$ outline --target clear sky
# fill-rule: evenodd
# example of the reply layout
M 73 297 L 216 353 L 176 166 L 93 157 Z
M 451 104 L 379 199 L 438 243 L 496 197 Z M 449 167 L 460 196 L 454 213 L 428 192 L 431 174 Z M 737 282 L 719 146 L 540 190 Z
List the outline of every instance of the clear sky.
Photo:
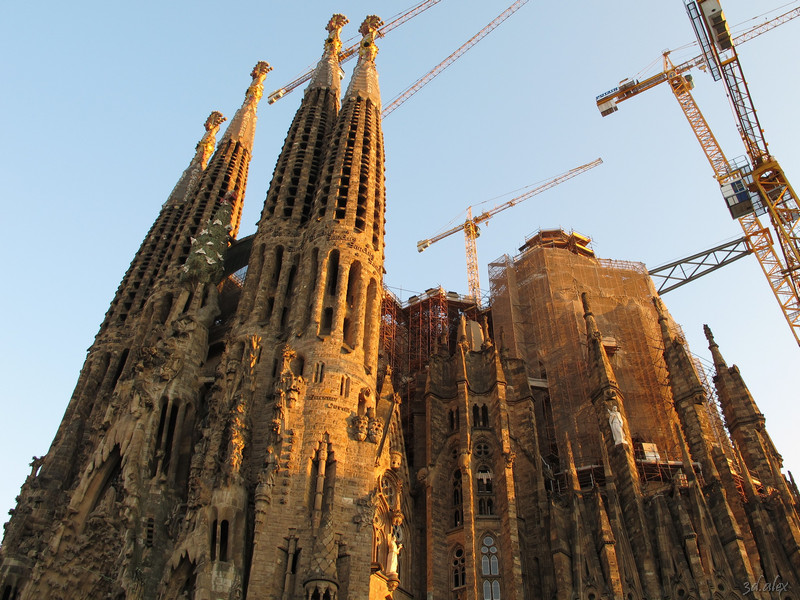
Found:
M 88 348 L 128 264 L 194 150 L 209 111 L 221 110 L 229 119 L 242 102 L 254 62 L 264 59 L 275 68 L 265 81 L 268 92 L 289 82 L 320 58 L 329 14 L 340 11 L 352 19 L 342 37 L 355 37 L 363 16 L 376 11 L 386 20 L 410 7 L 414 0 L 269 2 L 85 2 L 5 3 L 0 41 L 0 102 L 6 141 L 0 150 L 0 172 L 8 270 L 0 303 L 5 319 L 0 367 L 4 384 L 0 404 L 0 508 L 12 507 L 32 456 L 45 454 L 65 409 Z M 621 104 L 619 113 L 601 119 L 593 98 L 660 58 L 662 49 L 679 47 L 695 39 L 682 1 L 531 2 L 385 120 L 387 195 L 386 281 L 402 298 L 435 285 L 466 293 L 463 236 L 455 235 L 418 254 L 415 241 L 431 236 L 460 216 L 467 207 L 541 181 L 601 156 L 605 164 L 493 218 L 478 241 L 482 283 L 488 288 L 487 264 L 505 253 L 515 254 L 526 236 L 541 228 L 563 227 L 591 236 L 599 257 L 643 262 L 651 268 L 742 235 L 737 223 L 729 218 L 710 168 L 668 88 L 662 86 Z M 709 358 L 701 324 L 709 323 L 729 364 L 737 363 L 767 420 L 767 426 L 789 469 L 800 475 L 796 370 L 800 354 L 755 259 L 749 257 L 663 297 L 671 313 L 683 327 L 694 353 Z M 800 127 L 795 100 L 800 94 L 800 22 L 799 18 L 739 47 L 740 58 L 770 147 L 791 180 L 800 179 Z M 383 99 L 387 103 L 506 8 L 512 0 L 445 0 L 380 40 L 378 61 Z M 262 101 L 241 234 L 253 233 L 280 147 L 301 96 L 297 91 L 272 106 Z M 697 71 L 695 95 L 729 158 L 744 154 L 722 84 Z M 727 0 L 722 4 L 732 26 L 782 5 L 782 0 Z M 675 63 L 695 55 L 695 48 L 674 54 Z

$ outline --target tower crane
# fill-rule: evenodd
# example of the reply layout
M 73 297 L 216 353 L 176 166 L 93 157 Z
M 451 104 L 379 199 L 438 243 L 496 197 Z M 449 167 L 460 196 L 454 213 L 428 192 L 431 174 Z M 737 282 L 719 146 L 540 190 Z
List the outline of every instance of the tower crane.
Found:
M 473 297 L 479 309 L 481 305 L 480 286 L 476 239 L 480 236 L 479 224 L 487 221 L 495 215 L 531 197 L 541 193 L 563 182 L 602 164 L 603 160 L 599 158 L 591 162 L 575 168 L 552 178 L 540 185 L 512 199 L 483 212 L 475 217 L 472 216 L 472 206 L 467 207 L 467 218 L 463 223 L 427 239 L 417 241 L 417 252 L 422 252 L 431 245 L 453 234 L 463 230 L 465 238 L 466 254 L 469 294 Z
M 442 0 L 425 0 L 420 2 L 383 25 L 377 30 L 380 37 L 440 2 Z M 269 104 L 272 104 L 310 80 L 313 74 L 313 66 L 304 73 L 284 86 L 270 93 L 267 98 Z M 339 57 L 340 63 L 345 62 L 354 56 L 357 52 L 360 41 L 355 44 L 349 46 L 340 52 Z
M 677 65 L 671 65 L 670 70 L 665 70 L 641 81 L 634 79 L 623 79 L 618 86 L 598 96 L 596 102 L 602 116 L 607 116 L 618 110 L 617 105 L 618 103 L 631 98 L 668 80 L 668 72 L 673 72 L 677 76 L 687 72 L 696 67 L 705 68 L 706 64 L 706 59 L 703 53 Z M 749 29 L 733 38 L 733 44 L 739 45 L 763 34 L 795 18 L 800 17 L 800 7 L 796 7 Z M 711 71 L 716 80 L 720 79 L 714 73 L 715 68 Z M 671 51 L 664 51 L 664 57 L 668 56 Z M 691 83 L 691 76 L 686 77 Z
M 732 217 L 738 220 L 745 234 L 749 250 L 755 255 L 798 344 L 800 340 L 800 211 L 795 194 L 778 163 L 769 153 L 724 16 L 717 0 L 684 0 L 702 51 L 702 56 L 676 66 L 669 60 L 669 52 L 664 52 L 664 72 L 641 82 L 624 80 L 619 87 L 597 97 L 596 101 L 603 117 L 616 111 L 616 103 L 634 96 L 663 82 L 668 82 L 711 166 Z M 726 158 L 690 92 L 694 85 L 690 75 L 684 75 L 685 71 L 704 63 L 715 80 L 723 79 L 736 116 L 749 159 L 730 162 Z M 772 20 L 779 25 L 797 15 L 794 10 Z M 772 230 L 762 224 L 758 216 L 769 213 Z M 774 248 L 773 231 L 778 242 L 778 249 Z M 758 34 L 770 29 L 762 25 Z
M 397 108 L 459 58 L 525 4 L 529 1 L 527 0 L 517 0 L 498 16 L 440 63 L 406 90 L 394 98 L 388 105 L 383 108 L 382 117 L 384 118 Z

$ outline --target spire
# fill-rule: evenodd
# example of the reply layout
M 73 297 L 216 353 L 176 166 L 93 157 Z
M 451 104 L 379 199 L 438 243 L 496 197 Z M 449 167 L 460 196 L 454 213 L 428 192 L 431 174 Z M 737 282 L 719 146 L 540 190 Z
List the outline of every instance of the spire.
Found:
M 587 292 L 583 292 L 581 296 L 587 333 L 588 359 L 592 381 L 592 388 L 594 392 L 610 388 L 619 389 L 613 370 L 602 342 L 602 337 L 591 309 Z
M 349 21 L 344 15 L 336 13 L 331 17 L 325 29 L 330 33 L 325 41 L 323 54 L 312 76 L 311 81 L 306 90 L 306 94 L 313 89 L 321 88 L 334 90 L 338 101 L 342 71 L 339 62 L 339 55 L 342 45 L 340 34 L 341 30 Z
M 130 313 L 135 313 L 143 307 L 153 288 L 152 284 L 159 273 L 163 272 L 165 260 L 169 248 L 174 247 L 174 238 L 171 234 L 178 226 L 182 213 L 182 209 L 196 189 L 206 167 L 209 158 L 215 147 L 216 137 L 219 127 L 225 120 L 221 112 L 213 111 L 205 122 L 205 133 L 196 146 L 196 152 L 189 165 L 179 179 L 162 208 L 156 220 L 138 250 L 118 289 L 101 326 L 101 331 L 114 322 L 124 321 Z
M 283 232 L 294 236 L 300 233 L 297 226 L 309 222 L 315 193 L 318 187 L 324 156 L 339 108 L 341 69 L 339 65 L 340 30 L 348 21 L 342 14 L 333 14 L 326 27 L 328 32 L 323 53 L 288 132 L 282 149 L 277 161 L 259 224 L 259 230 L 279 219 L 289 223 Z M 263 233 L 270 238 L 274 237 L 275 231 L 271 227 Z
M 198 186 L 187 198 L 186 206 L 171 236 L 170 264 L 182 265 L 189 256 L 189 238 L 196 236 L 199 228 L 212 218 L 223 199 L 228 198 L 231 205 L 231 237 L 235 239 L 239 228 L 256 123 L 256 109 L 263 93 L 263 82 L 271 67 L 265 61 L 259 61 L 251 72 L 252 81 L 247 90 L 245 100 L 241 108 L 236 112 L 202 176 Z
M 383 25 L 383 21 L 374 14 L 366 17 L 358 30 L 363 36 L 359 49 L 359 57 L 344 99 L 354 96 L 358 96 L 371 100 L 378 108 L 380 113 L 381 101 L 377 70 L 375 64 L 378 49 L 375 43 L 375 39 L 379 34 L 378 29 Z
M 307 579 L 304 583 L 304 587 L 309 598 L 315 591 L 319 593 L 320 598 L 325 597 L 325 592 L 329 593 L 331 598 L 335 598 L 338 591 L 338 581 L 336 563 L 338 552 L 329 508 L 314 541 Z
M 653 301 L 661 328 L 664 345 L 663 355 L 669 374 L 669 382 L 675 408 L 686 436 L 692 456 L 700 463 L 707 479 L 719 477 L 713 459 L 712 448 L 716 445 L 713 435 L 713 426 L 709 421 L 708 400 L 707 395 L 694 364 L 682 339 L 674 335 L 669 326 L 666 311 L 659 297 L 654 297 Z M 678 441 L 683 438 L 678 434 Z
M 206 167 L 211 156 L 216 146 L 216 136 L 220 126 L 226 119 L 220 111 L 212 111 L 204 124 L 206 132 L 196 146 L 196 153 L 189 165 L 182 175 L 164 205 L 183 205 L 189 192 L 193 187 Z
M 713 333 L 708 325 L 704 324 L 703 326 L 705 335 L 709 343 L 709 350 L 711 351 L 716 371 L 718 375 L 722 373 L 722 371 L 727 370 L 727 366 L 725 361 L 721 354 L 719 348 L 714 339 Z
M 221 143 L 232 141 L 241 143 L 248 152 L 252 152 L 257 118 L 256 114 L 258 105 L 263 95 L 263 83 L 266 76 L 273 68 L 265 61 L 258 61 L 251 73 L 252 81 L 246 92 L 245 99 L 241 107 L 236 113 L 222 138 Z
M 562 467 L 565 473 L 567 486 L 572 494 L 579 494 L 581 489 L 580 487 L 571 444 L 568 436 L 566 433 L 564 437 L 565 453 L 565 460 L 566 464 Z

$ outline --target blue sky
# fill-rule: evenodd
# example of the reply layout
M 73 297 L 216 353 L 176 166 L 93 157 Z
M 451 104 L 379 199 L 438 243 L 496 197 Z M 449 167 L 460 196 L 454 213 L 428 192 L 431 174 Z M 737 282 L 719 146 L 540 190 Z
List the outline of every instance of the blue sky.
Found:
M 10 265 L 0 306 L 6 317 L 0 367 L 5 384 L 0 405 L 0 507 L 12 507 L 32 456 L 46 453 L 68 401 L 85 356 L 119 281 L 160 207 L 191 158 L 208 112 L 220 109 L 229 119 L 242 101 L 252 66 L 263 58 L 275 67 L 264 85 L 269 92 L 292 80 L 320 57 L 328 16 L 340 11 L 352 19 L 342 37 L 351 38 L 365 15 L 376 12 L 386 20 L 409 7 L 412 0 L 306 2 L 157 2 L 9 3 L 4 7 L 0 102 L 6 139 L 0 151 L 0 172 Z M 593 98 L 660 58 L 661 51 L 694 40 L 681 0 L 553 3 L 531 1 L 386 120 L 387 232 L 386 281 L 401 297 L 440 284 L 450 291 L 467 291 L 463 238 L 457 234 L 418 255 L 415 244 L 462 217 L 465 208 L 540 181 L 601 156 L 605 164 L 493 218 L 477 242 L 483 285 L 488 287 L 487 264 L 504 253 L 514 254 L 527 235 L 541 228 L 564 227 L 591 236 L 598 256 L 656 266 L 742 235 L 737 224 L 729 218 L 711 171 L 668 88 L 655 89 L 620 105 L 620 112 L 601 119 Z M 701 324 L 710 324 L 729 364 L 737 363 L 767 419 L 767 426 L 788 468 L 800 474 L 796 370 L 800 354 L 754 258 L 748 258 L 663 297 L 667 306 L 686 333 L 693 351 L 709 359 Z M 505 9 L 511 0 L 445 0 L 380 40 L 378 61 L 384 102 L 388 102 Z M 770 147 L 791 181 L 800 178 L 800 126 L 793 100 L 800 90 L 796 63 L 800 48 L 799 18 L 739 47 L 740 58 Z M 300 97 L 297 91 L 272 106 L 262 103 L 241 233 L 253 233 L 277 155 Z M 721 83 L 698 71 L 695 95 L 729 159 L 744 153 Z M 728 0 L 722 5 L 732 26 L 782 5 L 781 1 Z M 677 63 L 696 54 L 692 48 L 673 57 Z

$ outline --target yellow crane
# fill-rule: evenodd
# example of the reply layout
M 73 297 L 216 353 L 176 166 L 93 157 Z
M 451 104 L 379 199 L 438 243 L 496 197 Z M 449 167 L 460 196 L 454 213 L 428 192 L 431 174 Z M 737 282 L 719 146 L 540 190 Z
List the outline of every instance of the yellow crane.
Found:
M 617 103 L 631 98 L 668 80 L 668 73 L 679 75 L 698 67 L 702 69 L 707 68 L 706 58 L 703 53 L 677 65 L 670 64 L 668 71 L 666 67 L 662 72 L 642 80 L 632 79 L 624 79 L 614 88 L 598 96 L 596 102 L 602 116 L 607 116 L 618 110 Z M 800 7 L 796 7 L 751 28 L 733 38 L 733 44 L 738 45 L 753 39 L 795 18 L 800 17 Z M 663 53 L 666 59 L 670 53 L 669 49 Z M 691 75 L 685 76 L 691 82 Z
M 464 231 L 469 293 L 474 299 L 477 306 L 481 307 L 480 283 L 476 240 L 480 233 L 479 224 L 487 221 L 495 215 L 531 197 L 541 193 L 563 182 L 602 164 L 602 159 L 598 158 L 592 162 L 582 165 L 552 178 L 540 185 L 512 199 L 483 212 L 476 217 L 472 216 L 472 206 L 467 207 L 467 217 L 464 223 L 447 230 L 430 238 L 418 241 L 417 246 L 418 252 L 422 252 L 432 244 L 460 231 Z
M 745 234 L 748 247 L 756 257 L 796 340 L 800 345 L 800 281 L 798 271 L 800 264 L 800 211 L 795 194 L 778 163 L 769 153 L 734 46 L 736 39 L 744 41 L 800 15 L 800 9 L 794 9 L 732 40 L 723 12 L 717 0 L 684 0 L 702 51 L 701 56 L 676 66 L 669 60 L 669 52 L 664 52 L 664 72 L 643 81 L 625 80 L 616 88 L 597 97 L 596 102 L 602 115 L 606 116 L 616 111 L 616 104 L 664 82 L 668 82 L 711 166 L 732 217 L 737 219 Z M 694 85 L 690 75 L 684 75 L 690 68 L 704 65 L 715 80 L 723 79 L 734 110 L 749 160 L 730 162 L 726 158 L 690 92 Z M 769 215 L 772 231 L 757 218 L 766 211 Z M 774 243 L 773 231 L 778 243 L 777 250 Z

